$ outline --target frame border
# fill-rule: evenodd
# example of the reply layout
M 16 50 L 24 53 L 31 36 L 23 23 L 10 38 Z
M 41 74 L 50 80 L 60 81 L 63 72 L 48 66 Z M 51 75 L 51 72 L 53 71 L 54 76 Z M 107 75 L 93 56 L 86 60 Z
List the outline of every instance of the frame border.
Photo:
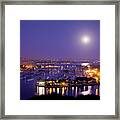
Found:
M 0 119 L 114 119 L 119 120 L 120 118 L 120 109 L 119 100 L 120 102 L 119 93 L 119 67 L 120 69 L 119 60 L 120 56 L 119 54 L 120 50 L 119 45 L 119 36 L 120 30 L 119 32 L 120 23 L 119 19 L 120 9 L 120 1 L 118 0 L 99 0 L 101 1 L 93 0 L 94 1 L 88 0 L 75 0 L 77 1 L 71 0 L 62 0 L 58 1 L 56 0 L 32 1 L 4 1 L 4 0 L 0 2 L 0 7 L 1 13 L 0 11 L 1 19 L 0 18 L 1 25 L 0 30 L 1 30 L 0 34 L 1 38 L 0 43 L 0 72 L 0 94 Z M 115 5 L 115 115 L 5 115 L 5 5 Z

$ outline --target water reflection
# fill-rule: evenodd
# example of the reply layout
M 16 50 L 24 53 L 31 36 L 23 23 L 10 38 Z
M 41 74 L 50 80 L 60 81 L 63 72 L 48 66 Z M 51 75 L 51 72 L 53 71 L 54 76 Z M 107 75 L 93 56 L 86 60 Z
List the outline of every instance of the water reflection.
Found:
M 53 87 L 55 88 L 51 87 L 47 88 L 48 87 L 41 87 L 37 86 L 37 94 L 40 95 L 48 95 L 54 93 L 54 94 L 58 94 L 64 96 L 73 96 L 77 97 L 79 95 L 92 95 L 90 94 L 95 95 L 99 95 L 99 86 L 97 85 L 93 85 L 95 86 L 81 86 L 77 87 L 79 86 L 71 87 L 72 86 L 64 87 L 55 87 L 57 88 Z
M 57 94 L 59 94 L 59 88 L 57 88 Z
M 44 87 L 40 87 L 38 88 L 39 92 L 38 90 L 39 95 L 45 95 L 45 88 Z

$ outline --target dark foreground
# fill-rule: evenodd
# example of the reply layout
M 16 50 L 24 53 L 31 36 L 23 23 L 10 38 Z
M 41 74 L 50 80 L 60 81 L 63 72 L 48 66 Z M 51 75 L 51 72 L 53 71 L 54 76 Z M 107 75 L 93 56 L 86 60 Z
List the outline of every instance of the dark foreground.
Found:
M 50 95 L 44 95 L 38 96 L 34 96 L 27 100 L 100 100 L 100 96 L 92 95 L 87 95 L 85 96 L 81 95 L 76 97 L 70 96 L 64 96 L 54 94 Z

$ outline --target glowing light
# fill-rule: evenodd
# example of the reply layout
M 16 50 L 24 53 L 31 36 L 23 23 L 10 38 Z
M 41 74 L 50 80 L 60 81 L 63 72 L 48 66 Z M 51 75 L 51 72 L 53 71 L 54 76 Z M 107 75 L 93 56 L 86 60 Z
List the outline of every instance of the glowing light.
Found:
M 90 64 L 88 63 L 81 63 L 82 66 L 88 66 Z
M 41 68 L 44 68 L 44 66 L 41 66 Z
M 87 44 L 90 42 L 90 37 L 88 36 L 83 36 L 81 40 L 82 40 L 82 43 Z
M 26 67 L 26 69 L 32 69 L 33 67 L 33 65 L 32 64 L 28 64 L 24 67 Z
M 61 66 L 58 66 L 49 65 L 45 66 L 45 68 L 59 68 Z
M 100 70 L 97 68 L 92 68 L 90 69 L 90 68 L 84 72 L 86 72 L 86 74 L 87 77 L 91 77 L 95 78 L 97 83 L 101 82 L 100 81 Z
M 44 86 L 45 84 L 45 82 L 39 82 L 39 85 Z
M 62 81 L 61 85 L 65 85 L 64 81 L 63 83 Z

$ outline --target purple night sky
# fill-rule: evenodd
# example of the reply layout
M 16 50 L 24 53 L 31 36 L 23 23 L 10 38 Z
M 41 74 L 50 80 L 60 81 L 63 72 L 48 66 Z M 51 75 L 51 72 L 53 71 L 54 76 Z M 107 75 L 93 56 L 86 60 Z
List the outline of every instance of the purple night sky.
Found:
M 78 59 L 97 60 L 101 59 L 100 58 L 100 21 L 98 20 L 21 20 L 20 23 L 20 54 L 22 58 L 39 59 L 44 58 L 53 59 L 51 58 L 60 59 L 58 58 L 64 59 L 68 58 L 77 60 Z M 83 36 L 85 36 L 89 37 L 90 40 L 88 44 L 82 43 L 81 41 Z

